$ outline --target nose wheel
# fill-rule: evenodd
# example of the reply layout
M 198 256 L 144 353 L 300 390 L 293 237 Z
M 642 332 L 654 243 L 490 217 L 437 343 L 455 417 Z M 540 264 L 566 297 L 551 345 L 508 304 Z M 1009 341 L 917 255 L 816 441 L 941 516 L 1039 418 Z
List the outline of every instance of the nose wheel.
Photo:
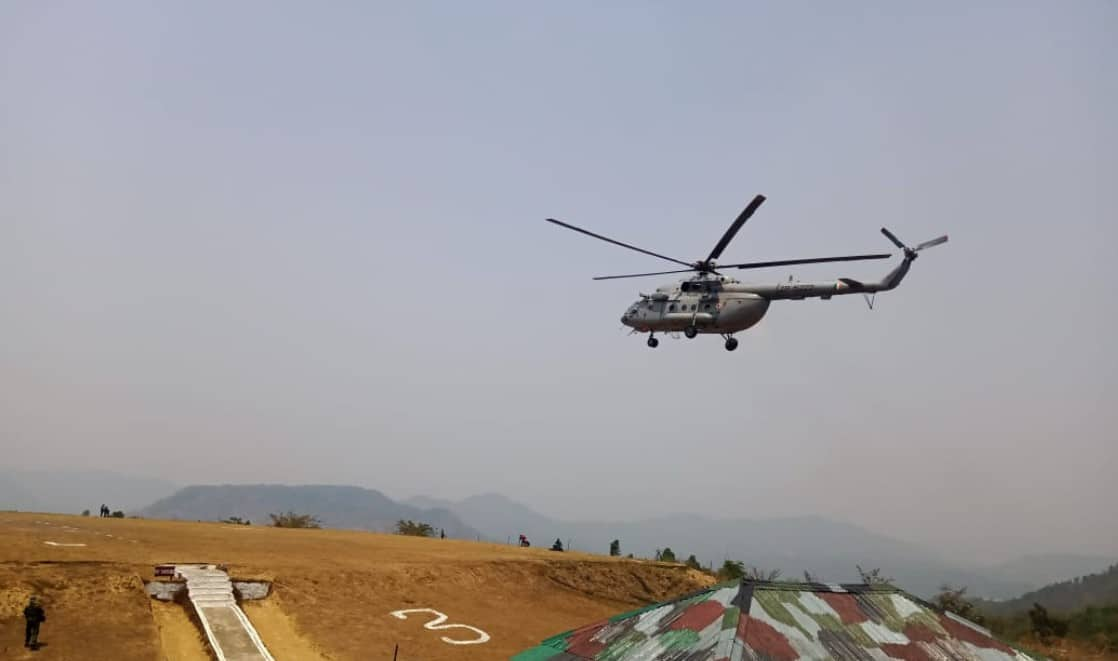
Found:
M 652 348 L 656 348 L 660 341 L 651 334 L 648 339 L 647 342 L 648 347 Z
M 683 331 L 686 338 L 693 339 L 697 336 L 698 332 L 696 327 L 692 326 L 688 326 Z

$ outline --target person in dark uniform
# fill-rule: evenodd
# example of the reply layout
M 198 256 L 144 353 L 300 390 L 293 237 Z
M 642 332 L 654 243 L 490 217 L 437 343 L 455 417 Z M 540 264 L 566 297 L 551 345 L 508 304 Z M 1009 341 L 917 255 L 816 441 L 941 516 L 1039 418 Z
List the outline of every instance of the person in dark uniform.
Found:
M 32 596 L 29 601 L 28 605 L 23 612 L 26 621 L 25 636 L 25 647 L 36 649 L 38 645 L 38 636 L 41 623 L 47 619 L 43 608 L 38 602 L 37 598 Z

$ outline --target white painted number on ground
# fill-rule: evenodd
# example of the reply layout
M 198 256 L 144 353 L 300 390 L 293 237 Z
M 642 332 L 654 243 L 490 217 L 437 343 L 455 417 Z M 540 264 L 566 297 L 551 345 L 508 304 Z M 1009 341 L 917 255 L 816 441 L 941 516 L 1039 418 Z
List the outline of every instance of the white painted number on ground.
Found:
M 395 611 L 389 614 L 399 619 L 406 620 L 409 613 L 428 613 L 436 617 L 424 624 L 424 628 L 432 630 L 465 629 L 474 633 L 479 637 L 471 640 L 456 640 L 444 636 L 440 639 L 446 643 L 454 645 L 468 645 L 485 643 L 490 640 L 490 636 L 485 632 L 475 627 L 462 624 L 443 624 L 448 618 L 444 613 L 428 608 L 420 608 L 416 609 L 408 609 Z

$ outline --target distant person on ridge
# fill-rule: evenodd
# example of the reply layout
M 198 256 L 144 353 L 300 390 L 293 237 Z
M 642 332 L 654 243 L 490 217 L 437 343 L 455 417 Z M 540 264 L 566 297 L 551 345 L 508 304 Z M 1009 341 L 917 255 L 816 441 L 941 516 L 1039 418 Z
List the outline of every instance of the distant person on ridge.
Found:
M 25 647 L 32 649 L 37 649 L 38 645 L 38 636 L 41 623 L 47 619 L 44 610 L 38 602 L 37 597 L 31 596 L 28 605 L 23 612 L 26 621 L 25 634 Z

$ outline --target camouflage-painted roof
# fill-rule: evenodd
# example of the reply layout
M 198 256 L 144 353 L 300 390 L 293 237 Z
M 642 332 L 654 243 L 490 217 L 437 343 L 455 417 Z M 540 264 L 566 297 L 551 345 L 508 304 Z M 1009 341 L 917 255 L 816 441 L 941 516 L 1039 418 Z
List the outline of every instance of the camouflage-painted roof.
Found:
M 941 661 L 1027 661 L 1032 658 L 996 639 L 985 629 L 894 588 L 885 586 L 761 582 L 748 580 L 718 585 L 662 604 L 657 604 L 555 636 L 511 658 L 515 661 L 573 661 L 591 659 L 597 661 L 795 661 L 801 659 Z

